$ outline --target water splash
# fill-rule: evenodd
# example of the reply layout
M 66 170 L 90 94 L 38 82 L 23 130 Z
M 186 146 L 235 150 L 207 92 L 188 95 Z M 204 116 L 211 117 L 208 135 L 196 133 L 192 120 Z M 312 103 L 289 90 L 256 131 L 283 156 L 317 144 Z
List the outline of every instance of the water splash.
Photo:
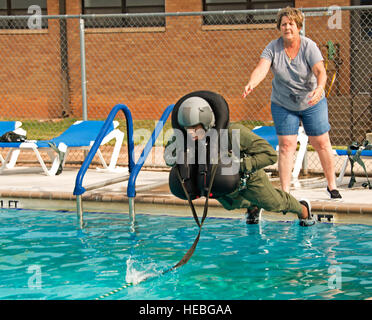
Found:
M 154 263 L 150 263 L 144 264 L 135 260 L 131 257 L 126 261 L 127 266 L 126 273 L 126 282 L 129 284 L 135 285 L 149 278 L 151 278 L 159 275 L 159 274 L 155 269 L 155 265 Z
M 154 272 L 155 267 L 155 263 L 146 264 L 142 263 L 142 264 L 135 260 L 130 257 L 126 262 L 127 266 L 126 275 L 126 284 L 101 296 L 95 299 L 98 300 L 103 299 L 111 296 L 123 290 L 128 288 L 128 287 L 136 285 L 148 279 L 152 279 L 162 274 L 158 272 Z M 142 271 L 138 270 L 137 263 L 142 268 L 146 266 L 145 270 Z

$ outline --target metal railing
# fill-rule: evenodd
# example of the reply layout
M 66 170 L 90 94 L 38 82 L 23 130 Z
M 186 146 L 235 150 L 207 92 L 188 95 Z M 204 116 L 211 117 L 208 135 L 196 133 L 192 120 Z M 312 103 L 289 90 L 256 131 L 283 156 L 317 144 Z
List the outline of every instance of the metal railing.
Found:
M 150 138 L 146 144 L 137 162 L 135 162 L 134 155 L 133 130 L 133 122 L 131 113 L 128 107 L 119 103 L 112 109 L 94 143 L 86 157 L 76 177 L 75 187 L 73 193 L 76 197 L 77 205 L 77 216 L 78 214 L 80 228 L 83 228 L 83 212 L 82 195 L 86 192 L 121 182 L 128 181 L 127 192 L 129 207 L 129 216 L 133 225 L 135 218 L 135 204 L 134 202 L 136 194 L 136 179 L 157 139 L 174 107 L 174 104 L 169 105 L 164 111 L 153 132 Z M 110 127 L 115 117 L 121 109 L 126 117 L 127 129 L 127 149 L 129 161 L 128 163 L 129 173 L 125 175 L 89 185 L 90 186 L 83 187 L 83 179 L 94 157 Z M 155 185 L 142 187 L 142 190 L 149 187 L 153 188 Z M 156 186 L 160 185 L 157 181 Z

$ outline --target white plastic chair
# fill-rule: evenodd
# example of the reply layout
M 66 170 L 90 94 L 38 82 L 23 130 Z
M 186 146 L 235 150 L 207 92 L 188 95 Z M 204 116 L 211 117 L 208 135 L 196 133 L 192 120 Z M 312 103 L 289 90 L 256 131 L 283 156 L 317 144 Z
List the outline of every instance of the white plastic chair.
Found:
M 303 127 L 300 125 L 298 132 L 297 141 L 300 145 L 299 150 L 297 154 L 294 166 L 292 173 L 292 183 L 297 184 L 298 178 L 306 152 L 307 148 L 308 141 L 308 137 L 305 132 Z M 268 141 L 275 150 L 279 152 L 279 143 L 277 134 L 274 126 L 257 126 L 252 130 L 254 133 Z
M 18 134 L 26 136 L 26 132 L 22 127 L 21 129 L 22 123 L 23 122 L 17 121 L 0 121 L 0 136 L 8 132 L 14 132 Z M 16 161 L 17 161 L 20 150 L 14 150 L 10 158 L 7 162 L 6 164 L 6 168 L 13 168 L 15 165 Z M 0 155 L 0 161 L 3 167 L 4 164 L 5 166 L 5 160 L 1 154 Z

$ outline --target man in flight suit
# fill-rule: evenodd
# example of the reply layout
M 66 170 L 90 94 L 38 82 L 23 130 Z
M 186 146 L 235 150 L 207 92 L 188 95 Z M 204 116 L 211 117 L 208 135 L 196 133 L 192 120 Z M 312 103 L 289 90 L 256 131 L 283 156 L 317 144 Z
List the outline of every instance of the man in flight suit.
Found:
M 240 168 L 239 170 L 240 182 L 238 187 L 230 192 L 216 198 L 223 206 L 226 210 L 232 210 L 242 208 L 247 208 L 247 224 L 258 224 L 262 209 L 273 212 L 280 212 L 285 214 L 289 211 L 298 215 L 300 226 L 310 226 L 316 223 L 311 211 L 311 206 L 309 201 L 305 199 L 299 201 L 289 194 L 279 189 L 274 188 L 263 169 L 265 167 L 274 164 L 277 160 L 277 153 L 266 140 L 258 136 L 246 127 L 237 123 L 228 124 L 228 134 L 229 144 L 231 147 L 233 137 L 232 133 L 234 129 L 240 131 Z M 198 97 L 190 97 L 182 102 L 179 108 L 177 117 L 179 125 L 184 128 L 193 141 L 202 140 L 213 127 L 215 120 L 213 110 L 209 104 L 205 99 Z M 174 166 L 176 163 L 171 161 L 165 156 L 166 165 Z M 167 148 L 175 141 L 170 141 L 166 148 Z

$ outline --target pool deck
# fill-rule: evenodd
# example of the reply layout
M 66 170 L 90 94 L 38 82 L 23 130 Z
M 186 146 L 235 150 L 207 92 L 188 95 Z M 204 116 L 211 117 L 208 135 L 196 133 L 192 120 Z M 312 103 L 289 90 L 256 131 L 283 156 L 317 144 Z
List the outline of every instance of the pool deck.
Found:
M 49 177 L 43 174 L 38 167 L 32 168 L 21 168 L 6 171 L 1 175 L 0 196 L 1 205 L 5 207 L 32 208 L 36 207 L 51 208 L 61 210 L 74 210 L 76 206 L 76 197 L 72 195 L 78 170 L 66 168 L 60 176 Z M 357 183 L 351 190 L 347 186 L 350 177 L 345 177 L 343 183 L 339 189 L 343 197 L 342 201 L 330 201 L 327 192 L 326 194 L 324 180 L 300 180 L 299 185 L 291 190 L 291 194 L 298 199 L 305 198 L 310 199 L 314 213 L 331 213 L 342 215 L 344 219 L 356 222 L 362 219 L 372 222 L 372 190 L 366 189 L 360 185 L 366 178 L 357 177 Z M 168 206 L 173 207 L 170 212 L 179 210 L 187 215 L 191 215 L 187 202 L 174 197 L 170 192 L 167 184 L 169 172 L 160 170 L 156 171 L 143 170 L 138 174 L 136 186 L 137 189 L 155 183 L 164 182 L 164 185 L 148 190 L 138 191 L 135 200 L 137 213 L 137 206 L 143 207 L 145 212 L 156 213 L 157 209 L 162 208 L 161 213 Z M 111 209 L 115 211 L 128 212 L 128 199 L 126 195 L 127 181 L 86 192 L 82 195 L 84 210 L 107 211 Z M 94 169 L 88 170 L 83 182 L 84 187 L 91 184 L 108 180 L 126 175 L 128 171 L 124 168 L 119 172 L 104 172 Z M 216 200 L 210 199 L 210 205 L 214 212 L 227 217 L 232 215 L 236 216 L 236 212 L 227 212 Z M 202 198 L 194 201 L 197 206 L 205 204 Z M 278 184 L 277 179 L 272 178 L 274 185 Z

